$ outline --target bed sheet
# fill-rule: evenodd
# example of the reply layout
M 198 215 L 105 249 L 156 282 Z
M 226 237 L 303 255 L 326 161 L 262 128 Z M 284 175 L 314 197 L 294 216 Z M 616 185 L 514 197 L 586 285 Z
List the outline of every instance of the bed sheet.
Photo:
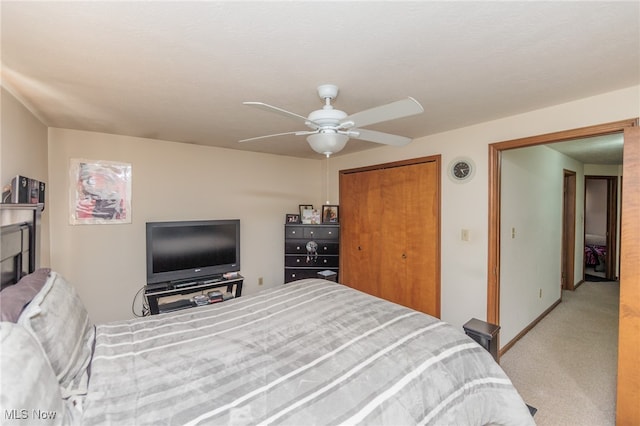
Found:
M 88 394 L 84 402 L 83 424 L 189 425 L 204 424 L 260 425 L 275 424 L 307 425 L 370 424 L 382 425 L 507 424 L 530 425 L 535 424 L 525 404 L 504 372 L 488 353 L 460 330 L 435 318 L 326 280 L 309 279 L 290 283 L 271 290 L 209 306 L 98 326 Z
M 603 259 L 606 254 L 606 246 L 590 244 L 585 244 L 585 264 L 588 266 L 596 266 L 600 264 L 599 259 L 601 256 Z

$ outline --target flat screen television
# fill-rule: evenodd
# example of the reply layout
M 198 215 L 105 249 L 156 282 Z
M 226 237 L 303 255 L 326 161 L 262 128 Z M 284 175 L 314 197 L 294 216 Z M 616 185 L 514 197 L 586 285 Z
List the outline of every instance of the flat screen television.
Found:
M 169 222 L 146 222 L 146 242 L 147 284 L 151 284 L 197 280 L 201 278 L 217 276 L 230 272 L 240 271 L 240 222 L 237 218 L 230 220 L 173 221 Z

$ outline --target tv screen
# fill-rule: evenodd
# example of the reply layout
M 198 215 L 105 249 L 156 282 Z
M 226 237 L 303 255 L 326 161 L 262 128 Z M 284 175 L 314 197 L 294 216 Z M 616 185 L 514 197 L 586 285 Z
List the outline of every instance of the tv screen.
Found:
M 240 220 L 232 220 L 175 221 L 169 222 L 147 222 L 146 230 L 147 284 L 194 280 L 207 277 L 212 277 L 240 270 Z

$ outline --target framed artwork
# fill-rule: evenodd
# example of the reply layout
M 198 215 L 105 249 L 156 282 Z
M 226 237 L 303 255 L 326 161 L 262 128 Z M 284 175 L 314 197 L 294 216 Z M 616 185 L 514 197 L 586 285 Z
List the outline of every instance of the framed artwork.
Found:
M 339 205 L 323 205 L 322 210 L 322 223 L 339 223 Z
M 286 214 L 286 223 L 299 223 L 300 221 L 300 215 L 298 214 Z
M 299 204 L 299 213 L 301 218 L 302 218 L 304 209 L 305 210 L 311 210 L 313 209 L 313 205 L 305 205 L 301 204 L 300 206 Z
M 69 177 L 69 219 L 71 225 L 86 224 L 114 224 L 131 223 L 131 164 L 108 161 L 100 161 L 77 159 L 71 159 Z
M 320 224 L 321 222 L 321 214 L 319 210 L 311 208 L 313 209 L 303 209 L 302 211 L 301 220 L 303 224 Z

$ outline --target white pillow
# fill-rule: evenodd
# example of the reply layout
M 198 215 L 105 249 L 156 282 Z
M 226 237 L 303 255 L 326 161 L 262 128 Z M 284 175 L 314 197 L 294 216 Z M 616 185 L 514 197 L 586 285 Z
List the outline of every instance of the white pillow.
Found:
M 63 398 L 67 398 L 74 395 L 83 395 L 87 393 L 88 379 L 88 368 L 91 358 L 95 333 L 95 329 L 89 318 L 88 314 L 74 288 L 57 273 L 52 271 L 47 281 L 41 290 L 21 314 L 18 323 L 22 325 L 36 338 L 47 357 L 56 375 L 60 385 Z
M 0 375 L 2 383 L 2 392 L 0 398 L 0 413 L 3 425 L 19 425 L 23 426 L 28 424 L 49 425 L 63 425 L 72 424 L 73 411 L 67 408 L 68 404 L 61 397 L 58 381 L 47 359 L 42 352 L 37 341 L 24 328 L 17 324 L 3 321 L 0 325 L 1 346 L 0 359 Z

